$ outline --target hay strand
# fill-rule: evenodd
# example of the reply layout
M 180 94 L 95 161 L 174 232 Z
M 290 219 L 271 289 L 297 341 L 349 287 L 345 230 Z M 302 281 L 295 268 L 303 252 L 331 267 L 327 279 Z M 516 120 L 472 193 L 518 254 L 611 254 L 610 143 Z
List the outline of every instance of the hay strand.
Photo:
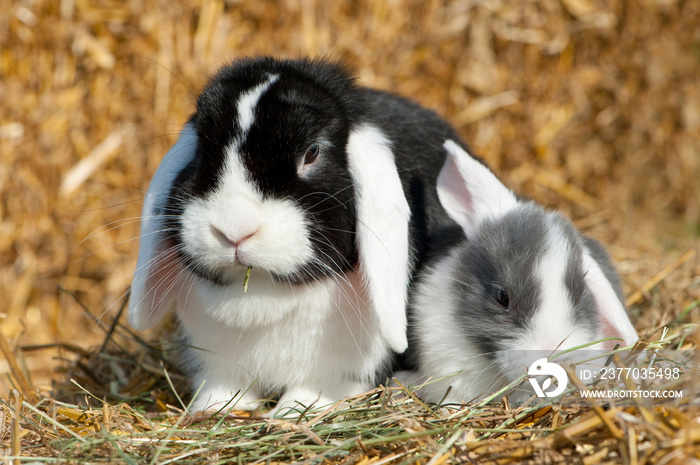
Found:
M 63 179 L 59 188 L 59 197 L 64 199 L 69 198 L 102 166 L 109 161 L 111 157 L 115 155 L 117 151 L 122 145 L 124 139 L 122 130 L 117 130 L 113 132 L 91 151 L 86 157 L 81 160 L 65 174 Z
M 687 251 L 680 257 L 662 270 L 654 276 L 639 289 L 627 298 L 626 302 L 626 306 L 629 307 L 638 303 L 656 286 L 670 275 L 674 271 L 696 256 L 697 251 L 693 249 Z

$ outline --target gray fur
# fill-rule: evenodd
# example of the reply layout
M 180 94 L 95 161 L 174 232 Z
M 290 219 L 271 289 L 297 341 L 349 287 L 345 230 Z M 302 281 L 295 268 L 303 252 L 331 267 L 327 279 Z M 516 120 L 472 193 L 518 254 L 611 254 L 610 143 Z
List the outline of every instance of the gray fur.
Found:
M 557 213 L 548 211 L 534 203 L 527 202 L 495 221 L 488 220 L 483 223 L 477 236 L 456 247 L 459 259 L 452 288 L 462 329 L 467 337 L 477 342 L 483 353 L 494 356 L 497 351 L 510 349 L 508 342 L 527 330 L 533 315 L 540 303 L 543 283 L 538 282 L 535 271 L 547 249 L 547 239 L 552 230 L 557 230 L 568 244 L 570 255 L 567 263 L 565 283 L 570 300 L 574 305 L 572 313 L 577 324 L 595 333 L 597 326 L 595 304 L 583 281 L 584 271 L 582 267 L 582 237 L 575 229 L 569 220 Z M 494 293 L 498 287 L 506 288 L 511 302 L 506 310 L 494 298 Z

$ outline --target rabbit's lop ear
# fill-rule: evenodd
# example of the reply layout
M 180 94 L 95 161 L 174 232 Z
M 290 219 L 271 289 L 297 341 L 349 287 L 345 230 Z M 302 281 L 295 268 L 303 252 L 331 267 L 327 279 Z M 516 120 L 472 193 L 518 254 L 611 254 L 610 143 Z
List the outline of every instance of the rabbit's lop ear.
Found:
M 518 201 L 514 194 L 500 182 L 492 172 L 453 141 L 448 139 L 444 145 L 448 155 L 437 181 L 437 191 L 442 205 L 450 217 L 461 226 L 468 238 L 474 235 L 483 221 L 500 217 L 518 205 Z
M 357 211 L 356 242 L 358 253 L 360 275 L 371 304 L 375 311 L 382 334 L 392 349 L 401 354 L 407 347 L 407 328 L 406 305 L 409 276 L 409 231 L 410 209 L 403 190 L 389 141 L 380 130 L 370 125 L 362 125 L 353 130 L 348 140 L 347 148 L 350 171 L 353 177 L 356 191 Z
M 615 337 L 623 340 L 625 345 L 630 346 L 638 340 L 637 332 L 630 321 L 624 306 L 607 277 L 598 263 L 590 254 L 589 250 L 584 250 L 583 257 L 583 268 L 585 272 L 585 281 L 595 300 L 597 313 L 602 335 L 605 338 Z M 610 341 L 605 344 L 611 349 L 616 345 L 616 341 Z
M 174 249 L 167 238 L 165 220 L 166 215 L 165 208 L 177 176 L 195 157 L 197 145 L 197 136 L 193 125 L 189 122 L 182 131 L 177 142 L 165 155 L 152 179 L 145 197 L 142 213 L 140 243 L 136 269 L 132 282 L 128 316 L 130 324 L 137 330 L 147 329 L 159 323 L 171 308 L 184 282 L 184 274 Z

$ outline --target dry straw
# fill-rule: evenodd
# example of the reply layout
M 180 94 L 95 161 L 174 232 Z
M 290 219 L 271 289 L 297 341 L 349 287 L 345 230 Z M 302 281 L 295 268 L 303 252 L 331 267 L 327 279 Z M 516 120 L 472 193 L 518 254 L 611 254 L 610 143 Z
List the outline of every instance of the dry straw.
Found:
M 0 0 L 0 223 L 1 371 L 0 453 L 7 464 L 42 456 L 44 461 L 254 462 L 439 463 L 462 460 L 484 463 L 686 463 L 699 452 L 698 410 L 691 402 L 567 410 L 556 405 L 525 410 L 499 404 L 434 411 L 400 388 L 380 389 L 350 401 L 350 410 L 307 413 L 301 422 L 274 422 L 234 412 L 212 419 L 193 419 L 184 414 L 175 393 L 185 394 L 185 382 L 163 357 L 163 347 L 145 344 L 158 335 L 135 335 L 115 321 L 135 263 L 141 201 L 150 177 L 190 113 L 197 93 L 217 66 L 237 56 L 261 54 L 280 56 L 325 55 L 342 59 L 355 68 L 361 83 L 410 96 L 444 116 L 511 187 L 571 216 L 579 228 L 606 244 L 620 268 L 634 325 L 650 341 L 666 340 L 672 348 L 695 349 L 698 345 L 700 192 L 700 5 L 694 1 L 559 0 L 343 1 L 286 0 L 281 2 L 204 0 L 188 2 Z
M 563 400 L 544 400 L 522 406 L 511 405 L 506 401 L 492 401 L 499 393 L 472 405 L 438 407 L 420 402 L 412 391 L 403 387 L 379 388 L 324 409 L 311 409 L 299 404 L 296 418 L 270 419 L 236 410 L 235 399 L 214 415 L 189 415 L 181 397 L 186 381 L 174 371 L 161 351 L 141 349 L 129 354 L 118 346 L 141 344 L 120 323 L 105 325 L 106 335 L 103 352 L 85 353 L 66 368 L 65 381 L 57 384 L 54 395 L 33 403 L 23 401 L 19 391 L 0 403 L 4 426 L 2 435 L 11 437 L 4 455 L 7 461 L 24 456 L 49 458 L 56 462 L 195 463 L 436 463 L 470 462 L 490 464 L 521 463 L 686 463 L 699 455 L 700 429 L 696 416 L 700 394 L 697 369 L 678 379 L 647 387 L 663 390 L 683 390 L 683 398 L 670 401 L 642 399 L 620 400 L 604 406 L 574 390 Z M 648 348 L 683 348 L 683 331 L 666 334 L 663 342 L 650 343 Z M 580 390 L 592 389 L 582 384 L 571 371 L 569 375 Z M 617 366 L 625 366 L 618 355 L 616 359 Z

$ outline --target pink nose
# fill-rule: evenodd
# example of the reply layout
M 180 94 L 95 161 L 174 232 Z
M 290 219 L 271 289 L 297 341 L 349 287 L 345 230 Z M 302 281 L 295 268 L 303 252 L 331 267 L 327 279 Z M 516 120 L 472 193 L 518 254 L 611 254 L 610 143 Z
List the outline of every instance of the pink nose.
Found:
M 213 235 L 223 244 L 227 246 L 233 247 L 237 249 L 241 244 L 255 235 L 259 231 L 256 229 L 255 231 L 248 233 L 244 233 L 237 236 L 232 236 L 225 233 L 216 227 L 211 224 L 211 230 Z

